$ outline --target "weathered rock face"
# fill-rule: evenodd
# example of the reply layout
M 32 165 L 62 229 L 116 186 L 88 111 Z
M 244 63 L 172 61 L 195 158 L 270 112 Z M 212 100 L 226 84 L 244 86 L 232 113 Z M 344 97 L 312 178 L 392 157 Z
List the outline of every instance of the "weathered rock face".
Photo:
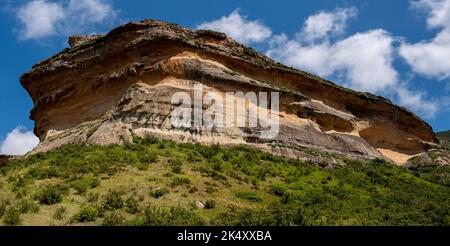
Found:
M 118 144 L 132 141 L 132 135 L 144 136 L 148 134 L 180 141 L 228 144 L 249 144 L 266 149 L 268 145 L 292 147 L 298 146 L 316 148 L 358 157 L 369 158 L 384 156 L 403 164 L 410 156 L 422 153 L 438 142 L 430 126 L 412 113 L 383 98 L 366 93 L 355 92 L 301 71 L 286 67 L 236 42 L 222 33 L 204 30 L 194 31 L 173 24 L 152 20 L 147 20 L 136 23 L 130 23 L 115 29 L 105 36 L 74 37 L 70 39 L 71 48 L 65 50 L 49 59 L 34 66 L 32 70 L 22 76 L 21 82 L 33 99 L 35 106 L 31 113 L 31 118 L 36 121 L 35 132 L 42 142 L 34 151 L 46 151 L 68 143 Z M 192 93 L 194 85 L 202 83 L 206 92 L 215 92 L 223 95 L 227 92 L 241 91 L 245 93 L 252 91 L 280 92 L 280 131 L 277 137 L 270 139 L 259 138 L 260 129 L 247 127 L 224 128 L 209 130 L 205 128 L 174 128 L 170 123 L 170 115 L 174 108 L 171 101 L 173 94 L 181 91 Z

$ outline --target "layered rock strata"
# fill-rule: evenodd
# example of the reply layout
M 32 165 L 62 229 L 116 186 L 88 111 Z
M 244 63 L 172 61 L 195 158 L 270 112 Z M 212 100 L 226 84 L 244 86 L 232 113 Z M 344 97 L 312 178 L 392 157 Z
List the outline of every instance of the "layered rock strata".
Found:
M 227 144 L 250 144 L 263 149 L 271 149 L 275 146 L 287 148 L 308 147 L 363 158 L 385 157 L 401 164 L 411 157 L 422 153 L 439 143 L 430 126 L 416 115 L 384 98 L 344 88 L 315 76 L 283 65 L 239 43 L 222 33 L 206 30 L 190 30 L 177 25 L 154 20 L 146 20 L 120 26 L 104 36 L 76 36 L 70 38 L 70 47 L 50 58 L 33 66 L 32 70 L 22 76 L 21 83 L 31 96 L 35 105 L 30 117 L 36 122 L 34 132 L 42 140 L 34 152 L 47 151 L 68 143 L 109 144 L 118 144 L 130 142 L 134 136 L 152 135 L 177 141 Z M 228 92 L 279 92 L 279 133 L 275 138 L 265 139 L 260 137 L 261 129 L 257 127 L 191 128 L 174 128 L 170 121 L 170 116 L 176 106 L 170 101 L 176 92 L 193 93 L 194 85 L 204 85 L 204 93 L 213 92 L 224 96 Z

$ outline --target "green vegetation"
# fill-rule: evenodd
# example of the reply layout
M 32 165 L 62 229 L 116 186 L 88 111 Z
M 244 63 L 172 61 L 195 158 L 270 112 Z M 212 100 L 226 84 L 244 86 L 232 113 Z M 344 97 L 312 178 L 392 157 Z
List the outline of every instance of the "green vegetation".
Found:
M 96 220 L 99 215 L 98 209 L 96 207 L 90 206 L 85 206 L 87 207 L 82 207 L 79 212 L 76 213 L 73 218 L 73 221 L 78 222 L 82 222 L 80 223 L 87 222 L 92 222 Z
M 178 159 L 173 159 L 171 160 L 170 161 L 171 167 L 171 171 L 176 174 L 181 174 L 182 172 L 182 162 Z
M 170 193 L 169 189 L 165 188 L 158 188 L 160 189 L 152 190 L 150 193 L 150 195 L 154 198 L 158 199 L 169 193 Z
M 135 214 L 139 212 L 140 212 L 139 202 L 135 199 L 135 198 L 131 197 L 127 199 L 125 203 L 126 208 L 126 212 L 127 212 L 131 214 Z
M 448 131 L 439 132 L 436 134 L 438 138 L 442 141 L 450 141 L 450 130 Z
M 191 184 L 191 182 L 189 178 L 183 177 L 174 177 L 173 179 L 172 177 L 172 181 L 171 185 L 172 187 L 176 186 L 187 185 Z
M 0 200 L 0 219 L 4 214 L 5 212 L 7 207 L 9 204 L 8 202 L 4 200 Z
M 122 225 L 350 225 L 450 225 L 450 169 L 444 166 L 416 166 L 408 168 L 395 166 L 382 160 L 362 161 L 305 149 L 308 154 L 333 158 L 341 158 L 344 165 L 324 168 L 323 163 L 282 158 L 244 146 L 224 148 L 217 145 L 211 146 L 166 141 L 150 138 L 136 138 L 134 143 L 125 145 L 98 146 L 68 145 L 47 153 L 36 154 L 22 159 L 14 159 L 0 169 L 0 218 L 3 225 L 73 225 L 82 224 L 111 226 Z
M 443 149 L 432 149 L 428 151 L 427 156 L 417 156 L 411 159 L 409 169 L 413 172 L 415 176 L 428 181 L 435 183 L 441 184 L 445 186 L 450 187 L 450 166 L 443 164 L 445 161 L 450 159 L 450 131 L 443 132 L 437 133 L 438 138 L 440 139 L 440 143 Z
M 110 213 L 106 214 L 102 224 L 104 226 L 120 226 L 124 224 L 125 219 L 119 212 L 115 211 L 111 212 L 108 212 Z
M 49 187 L 43 188 L 36 197 L 38 201 L 42 204 L 50 205 L 60 203 L 62 200 L 63 192 L 60 187 L 55 187 L 51 186 Z
M 408 168 L 413 172 L 413 174 L 416 176 L 420 178 L 434 183 L 441 184 L 445 186 L 450 187 L 450 166 L 446 165 L 431 164 L 429 165 L 413 165 Z
M 263 199 L 259 197 L 258 194 L 257 194 L 253 192 L 238 192 L 234 195 L 236 195 L 236 197 L 250 201 L 255 202 L 261 202 L 262 200 Z
M 436 134 L 440 141 L 441 141 L 441 145 L 448 151 L 450 151 L 450 130 L 448 131 L 440 132 Z
M 141 222 L 136 225 L 155 226 L 165 226 L 169 225 L 182 226 L 191 226 L 204 225 L 205 223 L 203 219 L 196 213 L 188 210 L 179 206 L 175 207 L 170 207 L 169 209 L 165 208 L 161 208 L 150 206 L 145 208 Z
M 61 206 L 57 208 L 53 215 L 53 219 L 57 220 L 61 220 L 63 219 L 66 212 L 66 208 Z
M 6 225 L 10 226 L 19 225 L 21 222 L 21 217 L 20 219 L 21 214 L 19 209 L 13 206 L 9 206 L 5 211 L 3 217 L 3 223 Z
M 84 193 L 89 189 L 95 188 L 95 187 L 99 186 L 100 182 L 101 181 L 97 178 L 90 176 L 86 175 L 88 176 L 84 176 L 81 178 L 72 182 L 71 185 L 71 187 L 75 189 L 79 194 L 83 194 Z
M 38 204 L 36 202 L 29 200 L 25 199 L 21 199 L 18 204 L 18 208 L 20 212 L 21 213 L 25 214 L 26 213 L 38 213 L 40 208 Z
M 217 203 L 213 200 L 207 200 L 204 205 L 204 208 L 207 209 L 211 209 L 215 208 L 216 204 Z
M 124 202 L 120 193 L 121 192 L 115 191 L 114 190 L 108 192 L 103 203 L 103 208 L 107 210 L 111 210 L 120 209 L 124 207 Z

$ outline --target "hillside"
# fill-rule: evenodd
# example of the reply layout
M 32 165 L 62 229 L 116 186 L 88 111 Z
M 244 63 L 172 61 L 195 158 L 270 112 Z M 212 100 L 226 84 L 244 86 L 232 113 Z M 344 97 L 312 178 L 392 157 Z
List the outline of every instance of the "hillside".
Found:
M 450 129 L 449 131 L 445 131 L 436 133 L 436 134 L 440 141 L 442 146 L 449 152 L 450 152 Z
M 440 146 L 436 135 L 428 124 L 413 113 L 381 97 L 348 89 L 308 73 L 284 66 L 221 33 L 208 30 L 191 30 L 175 24 L 154 20 L 143 20 L 118 27 L 105 35 L 69 37 L 70 47 L 32 67 L 20 80 L 34 103 L 30 118 L 35 121 L 34 132 L 41 142 L 32 152 L 23 157 L 0 156 L 0 222 L 6 225 L 450 225 L 450 156 L 448 151 Z
M 382 160 L 360 161 L 341 156 L 302 148 L 303 153 L 318 161 L 304 161 L 297 159 L 286 159 L 242 145 L 231 147 L 208 146 L 186 143 L 182 144 L 148 137 L 134 139 L 133 143 L 122 145 L 99 146 L 67 145 L 52 151 L 9 161 L 7 165 L 0 168 L 0 209 L 1 223 L 9 225 L 235 225 L 450 225 L 450 179 L 446 176 L 430 174 L 426 168 L 417 167 L 409 169 L 393 165 Z M 328 161 L 339 160 L 340 164 L 329 166 Z M 448 174 L 450 170 L 440 170 L 442 174 Z
M 449 131 L 445 131 L 436 133 L 437 136 L 441 141 L 450 142 L 450 129 Z

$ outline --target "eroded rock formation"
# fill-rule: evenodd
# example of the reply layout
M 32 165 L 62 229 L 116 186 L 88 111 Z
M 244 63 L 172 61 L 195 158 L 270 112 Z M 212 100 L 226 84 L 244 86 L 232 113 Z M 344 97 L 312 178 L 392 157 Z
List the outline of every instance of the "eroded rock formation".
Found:
M 296 147 L 300 146 L 319 149 L 364 158 L 387 157 L 400 164 L 412 156 L 419 154 L 438 143 L 431 127 L 421 119 L 407 110 L 392 104 L 389 100 L 366 93 L 357 92 L 339 86 L 310 74 L 287 67 L 238 43 L 222 33 L 205 30 L 190 30 L 177 25 L 153 20 L 147 20 L 128 24 L 117 28 L 104 36 L 78 36 L 70 38 L 71 47 L 36 65 L 20 79 L 32 98 L 35 106 L 30 116 L 36 122 L 35 133 L 41 141 L 35 152 L 46 151 L 68 143 L 118 144 L 132 141 L 132 135 L 142 136 L 148 134 L 181 141 L 228 144 L 250 144 L 266 149 L 270 146 Z M 280 92 L 280 132 L 275 139 L 261 139 L 257 128 L 243 127 L 213 129 L 173 128 L 169 121 L 169 115 L 174 109 L 171 100 L 173 93 L 183 91 L 192 94 L 192 87 L 199 82 L 205 85 L 205 90 L 224 94 L 231 91 Z

